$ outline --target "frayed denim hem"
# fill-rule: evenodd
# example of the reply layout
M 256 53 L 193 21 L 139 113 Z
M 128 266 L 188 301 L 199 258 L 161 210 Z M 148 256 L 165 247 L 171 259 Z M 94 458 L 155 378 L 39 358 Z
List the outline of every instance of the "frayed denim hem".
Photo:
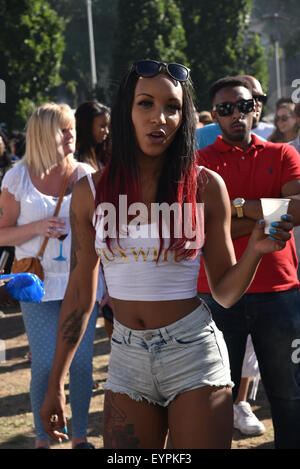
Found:
M 200 384 L 196 384 L 193 386 L 181 390 L 177 392 L 172 396 L 165 402 L 159 404 L 166 408 L 175 398 L 184 393 L 207 386 L 214 388 L 230 388 L 234 387 L 234 383 L 232 381 L 228 381 L 230 382 L 225 384 L 214 382 L 204 381 Z
M 137 402 L 141 402 L 145 399 L 149 404 L 158 405 L 162 407 L 168 407 L 169 405 L 175 398 L 184 393 L 190 391 L 207 386 L 217 388 L 221 388 L 225 387 L 230 388 L 234 387 L 234 383 L 231 381 L 225 383 L 221 383 L 205 381 L 202 383 L 179 391 L 175 393 L 168 400 L 164 401 L 159 401 L 155 400 L 143 395 L 141 395 L 133 391 L 121 387 L 117 385 L 113 385 L 105 384 L 103 386 L 104 391 L 110 391 L 117 394 L 121 394 L 126 395 L 131 399 Z
M 160 405 L 165 405 L 158 402 L 160 401 L 153 400 L 147 397 L 134 392 L 124 388 L 120 388 L 119 386 L 111 385 L 106 385 L 108 384 L 104 385 L 103 386 L 104 391 L 110 391 L 117 394 L 121 394 L 126 395 L 133 400 L 137 402 L 141 402 L 145 399 L 149 404 Z

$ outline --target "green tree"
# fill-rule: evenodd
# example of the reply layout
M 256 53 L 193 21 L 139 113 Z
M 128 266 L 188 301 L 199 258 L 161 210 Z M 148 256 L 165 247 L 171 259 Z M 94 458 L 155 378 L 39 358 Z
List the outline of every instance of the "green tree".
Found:
M 137 60 L 147 58 L 158 59 L 162 59 L 166 61 L 175 61 L 187 63 L 186 57 L 184 51 L 186 45 L 185 34 L 181 19 L 181 14 L 175 0 L 119 0 L 118 9 L 118 22 L 116 30 L 116 37 L 113 52 L 112 81 L 115 86 L 121 77 L 127 69 L 129 64 Z
M 92 97 L 109 104 L 108 87 L 109 89 L 109 72 L 112 58 L 111 51 L 117 12 L 117 0 L 93 0 L 92 5 L 93 27 L 97 78 L 98 82 L 96 90 L 92 90 L 88 26 L 86 0 L 48 0 L 52 7 L 67 23 L 65 35 L 66 46 L 62 61 L 61 74 L 63 83 L 58 92 L 60 98 L 68 102 L 75 108 L 83 101 Z
M 233 0 L 226 2 L 219 0 L 177 0 L 177 3 L 180 7 L 186 33 L 187 43 L 186 54 L 191 65 L 193 81 L 197 98 L 197 105 L 200 110 L 210 107 L 208 92 L 210 85 L 217 79 L 227 75 L 244 74 L 255 75 L 265 86 L 267 82 L 267 68 L 264 58 L 264 50 L 259 42 L 258 36 L 249 33 L 248 28 L 251 12 L 252 0 Z
M 0 122 L 5 122 L 9 130 L 14 128 L 19 129 L 23 128 L 30 112 L 34 107 L 42 102 L 53 98 L 50 90 L 59 83 L 59 71 L 64 45 L 63 33 L 64 29 L 64 21 L 51 9 L 45 0 L 0 0 L 1 17 L 0 22 L 0 49 L 4 52 L 0 57 L 0 78 L 6 82 L 6 104 L 0 104 Z

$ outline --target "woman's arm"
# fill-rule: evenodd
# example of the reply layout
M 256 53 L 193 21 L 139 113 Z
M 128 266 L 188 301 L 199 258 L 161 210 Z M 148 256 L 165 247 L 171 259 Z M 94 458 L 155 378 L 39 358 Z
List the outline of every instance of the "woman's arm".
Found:
M 229 198 L 224 181 L 214 172 L 206 170 L 209 177 L 209 181 L 204 192 L 205 212 L 205 224 L 206 228 L 205 243 L 203 251 L 204 262 L 211 291 L 213 296 L 223 307 L 228 308 L 237 301 L 243 295 L 250 285 L 256 272 L 258 266 L 263 255 L 284 248 L 286 242 L 290 237 L 289 231 L 293 225 L 287 221 L 281 223 L 275 235 L 276 239 L 272 240 L 264 234 L 263 230 L 264 224 L 256 223 L 246 248 L 239 262 L 236 261 L 233 245 L 230 232 L 231 224 L 231 211 Z
M 94 202 L 86 178 L 82 178 L 76 185 L 72 195 L 70 211 L 70 217 L 72 233 L 71 262 L 69 280 L 65 296 L 61 308 L 58 326 L 56 348 L 47 394 L 40 413 L 47 433 L 53 438 L 58 440 L 65 436 L 56 429 L 65 427 L 66 422 L 64 412 L 64 380 L 85 330 L 96 299 L 96 293 L 98 278 L 99 260 L 94 247 L 95 233 L 91 221 L 94 208 Z M 50 422 L 56 414 L 58 417 L 55 428 Z
M 58 217 L 50 217 L 20 226 L 16 226 L 17 221 L 20 213 L 20 202 L 16 201 L 13 195 L 5 188 L 0 195 L 0 245 L 5 246 L 18 246 L 28 241 L 34 237 L 39 235 L 46 236 L 53 238 L 56 238 L 61 235 L 60 229 L 63 227 L 63 223 Z

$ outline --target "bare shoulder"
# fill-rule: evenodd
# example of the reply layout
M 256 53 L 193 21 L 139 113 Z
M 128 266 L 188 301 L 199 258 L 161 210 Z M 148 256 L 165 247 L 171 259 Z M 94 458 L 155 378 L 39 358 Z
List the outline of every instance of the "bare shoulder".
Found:
M 102 172 L 100 171 L 98 171 L 94 173 L 93 172 L 92 177 L 95 187 L 97 187 L 100 182 L 102 176 Z
M 85 176 L 78 181 L 77 181 L 74 187 L 72 194 L 72 200 L 76 199 L 76 201 L 80 202 L 80 200 L 82 201 L 81 197 L 85 197 L 83 198 L 86 199 L 90 197 L 90 194 L 92 197 L 92 194 L 89 181 L 87 176 Z
M 95 203 L 94 198 L 89 181 L 87 176 L 85 176 L 76 183 L 72 192 L 71 205 L 71 211 L 75 212 L 79 215 L 87 216 L 90 219 L 92 219 Z
M 226 218 L 230 217 L 231 210 L 230 205 L 230 200 L 225 183 L 223 179 L 219 174 L 214 171 L 205 168 L 201 171 L 204 171 L 202 177 L 204 180 L 204 188 L 202 194 L 202 198 L 203 198 L 206 222 L 210 219 L 219 220 L 220 222 L 225 220 Z
M 89 181 L 89 177 L 90 175 L 92 179 L 92 183 L 96 189 L 101 179 L 102 175 L 101 171 L 97 171 L 97 172 L 92 173 L 89 175 L 87 175 L 78 180 L 76 184 L 75 185 L 76 191 L 82 194 L 80 195 L 84 195 L 85 192 L 90 192 L 92 195 L 91 186 Z
M 213 197 L 221 196 L 224 192 L 227 193 L 227 191 L 225 183 L 222 177 L 217 173 L 207 168 L 203 168 L 201 172 L 202 174 L 202 178 L 204 181 L 204 196 L 205 202 L 209 202 L 209 200 Z

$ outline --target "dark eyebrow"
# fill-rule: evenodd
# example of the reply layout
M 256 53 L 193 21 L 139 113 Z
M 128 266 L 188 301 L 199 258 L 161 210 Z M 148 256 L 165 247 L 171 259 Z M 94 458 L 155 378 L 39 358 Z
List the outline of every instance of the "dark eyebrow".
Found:
M 154 99 L 154 96 L 151 95 L 147 93 L 140 93 L 136 95 L 136 98 L 140 96 L 147 96 L 153 99 Z M 178 98 L 174 97 L 171 97 L 167 100 L 172 101 L 181 102 Z
M 155 98 L 151 95 L 146 93 L 140 93 L 136 95 L 136 97 L 140 96 L 144 95 L 142 96 L 147 96 L 154 99 Z
M 181 100 L 180 99 L 175 97 L 173 99 L 172 97 L 168 99 L 170 100 L 168 101 L 175 101 L 179 103 L 181 103 Z

